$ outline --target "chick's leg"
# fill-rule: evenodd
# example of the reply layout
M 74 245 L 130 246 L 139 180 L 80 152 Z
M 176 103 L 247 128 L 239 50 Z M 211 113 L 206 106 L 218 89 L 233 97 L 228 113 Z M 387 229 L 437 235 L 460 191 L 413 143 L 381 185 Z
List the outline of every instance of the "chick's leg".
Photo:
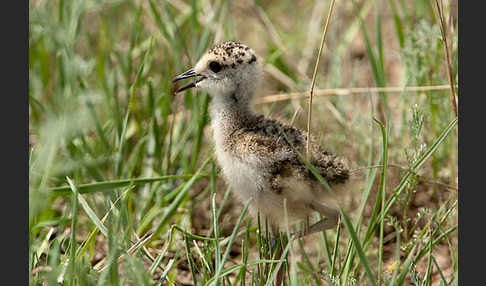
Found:
M 323 205 L 316 202 L 308 203 L 309 208 L 325 216 L 325 218 L 321 220 L 310 226 L 308 224 L 304 225 L 305 229 L 299 232 L 295 233 L 296 238 L 302 237 L 311 234 L 322 231 L 328 229 L 334 228 L 337 224 L 339 219 L 339 212 L 336 210 Z

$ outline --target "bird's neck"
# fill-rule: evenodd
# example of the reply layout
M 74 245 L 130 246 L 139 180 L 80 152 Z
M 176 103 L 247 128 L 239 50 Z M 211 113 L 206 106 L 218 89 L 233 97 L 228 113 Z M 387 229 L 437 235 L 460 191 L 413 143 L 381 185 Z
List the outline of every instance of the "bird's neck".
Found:
M 252 108 L 251 101 L 253 94 L 245 94 L 236 92 L 224 96 L 220 95 L 213 97 L 210 108 L 211 116 L 211 123 L 213 130 L 216 144 L 221 143 L 236 130 L 250 126 L 253 124 L 257 116 Z
M 214 97 L 211 103 L 210 109 L 212 121 L 217 121 L 223 123 L 225 128 L 240 128 L 253 120 L 256 116 L 252 108 L 250 101 L 252 97 L 241 97 L 234 94 L 231 94 L 226 96 L 218 96 Z

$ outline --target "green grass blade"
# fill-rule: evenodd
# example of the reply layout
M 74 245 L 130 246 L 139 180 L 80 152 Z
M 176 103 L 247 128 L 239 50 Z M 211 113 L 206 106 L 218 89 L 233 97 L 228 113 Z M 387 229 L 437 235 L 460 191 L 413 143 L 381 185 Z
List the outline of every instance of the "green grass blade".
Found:
M 411 172 L 416 173 L 422 166 L 432 155 L 438 148 L 451 132 L 453 128 L 457 123 L 458 118 L 454 118 L 444 129 L 435 141 L 425 153 L 421 156 L 407 173 L 402 179 L 398 187 L 393 191 L 393 195 L 388 199 L 386 204 L 385 211 L 381 214 L 386 215 L 398 196 L 405 187 L 409 177 L 411 176 Z
M 196 272 L 197 273 L 199 273 L 199 271 L 197 271 L 193 257 L 191 249 L 189 245 L 189 240 L 187 236 L 184 236 L 184 242 L 187 261 L 188 261 L 193 281 L 193 285 L 196 286 L 197 286 Z
M 329 268 L 329 272 L 332 273 L 332 267 L 333 267 L 331 255 L 332 257 L 332 255 L 329 249 L 329 243 L 327 235 L 325 232 L 321 232 L 320 236 L 322 244 L 322 248 L 324 252 L 324 254 L 327 260 Z
M 383 86 L 385 86 L 386 85 L 385 80 L 386 72 L 385 74 L 384 59 L 383 49 L 382 30 L 380 10 L 379 4 L 380 2 L 381 1 L 377 1 L 376 12 L 376 33 L 377 37 L 376 39 L 378 50 L 378 55 L 380 71 L 381 77 L 383 82 Z
M 394 268 L 392 277 L 389 285 L 392 286 L 397 285 L 396 279 L 397 281 L 397 279 L 400 266 L 400 261 L 401 261 L 400 257 L 401 251 L 401 238 L 400 240 L 401 233 L 399 230 L 398 224 L 396 224 L 395 227 L 395 231 L 397 235 L 397 244 L 396 249 L 397 247 L 396 258 L 395 266 Z
M 240 264 L 236 265 L 233 265 L 226 268 L 221 271 L 219 278 L 222 278 L 241 268 L 243 266 Z M 260 259 L 262 260 L 256 260 L 248 263 L 248 266 L 250 266 L 262 264 L 276 263 L 280 263 L 283 261 L 281 260 L 266 260 Z M 204 285 L 206 286 L 211 285 L 211 284 L 216 282 L 216 277 L 213 277 L 207 281 Z
M 402 271 L 401 271 L 399 276 L 398 277 L 397 286 L 403 285 L 404 282 L 407 274 L 409 273 L 409 270 L 413 262 L 414 258 L 414 254 L 416 247 L 416 245 L 415 244 L 407 257 L 407 258 L 404 264 L 403 263 Z M 398 265 L 395 267 L 399 267 Z
M 252 199 L 248 200 L 242 212 L 239 217 L 237 222 L 234 228 L 227 246 L 226 245 L 226 250 L 220 263 L 218 268 L 216 269 L 215 278 L 215 286 L 219 285 L 219 283 L 224 265 L 229 255 L 233 243 L 240 225 L 243 218 L 246 213 L 251 201 L 251 200 Z
M 119 178 L 123 165 L 123 156 L 125 143 L 127 127 L 128 127 L 128 122 L 130 115 L 130 108 L 127 108 L 127 109 L 123 123 L 123 126 L 122 131 L 119 137 L 118 148 L 116 153 L 115 154 L 114 178 Z
M 156 270 L 159 266 L 162 261 L 162 260 L 170 249 L 173 241 L 175 229 L 173 227 L 168 233 L 168 238 L 167 243 L 163 250 L 162 251 L 152 264 L 149 269 L 149 271 L 151 274 L 155 273 Z
M 429 240 L 429 250 L 428 248 L 429 255 L 426 272 L 424 275 L 425 278 L 424 283 L 426 285 L 431 284 L 432 266 L 432 252 L 433 248 L 432 244 L 432 240 Z
M 103 234 L 106 238 L 108 235 L 108 231 L 101 221 L 95 213 L 91 208 L 88 203 L 79 193 L 80 192 L 76 192 L 77 198 L 80 204 L 88 216 L 95 225 Z
M 69 253 L 69 268 L 70 284 L 74 286 L 76 274 L 76 226 L 78 215 L 78 190 L 69 177 L 66 177 L 67 180 L 73 193 L 72 204 L 73 205 L 72 218 L 71 233 Z
M 164 271 L 161 276 L 160 281 L 164 281 L 165 280 L 175 261 L 174 259 L 170 259 L 166 266 L 165 270 Z
M 211 268 L 207 260 L 203 254 L 200 248 L 195 240 L 193 240 L 193 244 L 195 249 L 199 256 L 204 266 L 210 274 L 211 271 Z
M 94 242 L 94 240 L 100 228 L 96 226 L 90 233 L 87 238 L 83 243 L 78 249 L 77 254 L 77 259 L 80 259 L 85 252 L 89 245 Z M 131 190 L 134 188 L 132 187 L 133 188 L 129 188 L 122 193 L 115 201 L 111 206 L 110 208 L 101 221 L 102 224 L 106 219 L 108 215 L 112 212 L 115 206 L 118 202 L 121 199 Z M 91 259 L 93 257 L 90 257 L 90 261 Z
M 439 236 L 437 239 L 433 240 L 432 245 L 432 247 L 436 245 L 437 244 L 448 235 L 457 229 L 457 225 L 452 227 L 451 227 Z M 415 262 L 419 261 L 427 252 L 428 250 L 428 246 L 424 246 L 417 255 L 414 261 Z M 431 240 L 433 239 L 431 238 L 430 238 Z
M 379 197 L 381 198 L 381 210 L 383 211 L 385 206 L 386 186 L 386 178 L 387 174 L 386 173 L 388 161 L 388 138 L 386 130 L 384 126 L 380 121 L 375 118 L 372 119 L 379 125 L 382 134 L 383 148 L 382 154 L 383 160 L 380 179 L 378 189 L 380 193 Z M 382 273 L 383 267 L 383 247 L 384 225 L 384 215 L 381 215 L 379 223 L 380 223 L 379 247 L 378 270 L 378 278 L 377 282 L 381 284 Z M 380 202 L 377 199 L 377 206 Z
M 105 192 L 122 187 L 125 187 L 131 185 L 139 185 L 156 182 L 163 181 L 181 179 L 185 179 L 193 177 L 193 175 L 187 174 L 185 175 L 173 175 L 149 178 L 126 179 L 103 182 L 93 183 L 87 184 L 83 184 L 76 186 L 80 194 L 86 194 L 100 192 Z M 57 195 L 65 195 L 69 194 L 70 186 L 63 186 L 49 189 L 49 191 L 54 193 Z M 206 177 L 208 174 L 199 174 L 198 178 Z
M 93 119 L 97 133 L 104 147 L 108 150 L 110 149 L 110 144 L 109 144 L 102 127 L 101 126 L 100 120 L 93 104 L 89 99 L 86 99 L 86 104 L 90 113 L 90 114 Z
M 202 177 L 200 175 L 203 168 L 212 160 L 210 156 L 201 166 L 199 169 L 184 186 L 168 208 L 165 213 L 155 231 L 154 237 L 157 237 L 163 228 L 167 225 L 169 221 L 175 213 L 194 183 Z
M 445 284 L 443 285 L 448 285 L 451 283 L 448 283 L 444 276 L 442 271 L 439 266 L 434 256 L 431 255 L 431 257 L 435 266 L 437 269 L 441 278 L 441 281 Z
M 403 25 L 402 21 L 396 7 L 395 0 L 391 0 L 389 1 L 391 8 L 394 22 L 395 26 L 395 30 L 399 41 L 400 48 L 404 48 L 405 40 Z
M 339 249 L 339 243 L 341 232 L 341 222 L 339 221 L 337 228 L 336 238 L 333 251 L 332 260 L 330 267 L 331 272 L 330 270 L 331 275 L 335 275 L 335 271 L 337 258 Z
M 216 193 L 213 192 L 211 196 L 211 215 L 212 217 L 213 225 L 212 225 L 215 238 L 215 246 L 214 244 L 215 250 L 215 267 L 216 269 L 220 269 L 221 265 L 221 249 L 219 243 L 219 234 L 218 221 L 218 217 L 216 213 Z
M 369 265 L 366 256 L 360 243 L 357 235 L 350 220 L 349 219 L 346 213 L 340 208 L 342 218 L 343 218 L 346 228 L 351 237 L 354 246 L 357 252 L 361 262 L 363 265 L 365 269 L 366 274 L 370 281 L 372 285 L 376 285 L 376 281 Z

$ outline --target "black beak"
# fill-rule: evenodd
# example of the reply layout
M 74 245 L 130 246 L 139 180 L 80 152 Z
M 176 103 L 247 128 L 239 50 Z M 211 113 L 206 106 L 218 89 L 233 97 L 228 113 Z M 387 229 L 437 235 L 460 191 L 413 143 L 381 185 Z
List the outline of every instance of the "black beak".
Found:
M 205 78 L 204 76 L 195 72 L 194 69 L 189 69 L 189 70 L 173 78 L 172 82 L 174 83 L 180 80 L 187 78 L 196 77 L 200 76 L 200 78 L 194 81 L 179 88 L 174 92 L 177 93 L 178 93 L 183 91 L 187 89 L 195 87 L 196 84 Z

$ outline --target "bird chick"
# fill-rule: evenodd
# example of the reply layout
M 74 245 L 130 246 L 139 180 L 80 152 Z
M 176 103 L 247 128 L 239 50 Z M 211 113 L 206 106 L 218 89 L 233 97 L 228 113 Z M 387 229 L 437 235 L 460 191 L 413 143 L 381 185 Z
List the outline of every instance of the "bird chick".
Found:
M 252 108 L 251 101 L 256 94 L 262 73 L 262 69 L 259 59 L 252 49 L 238 42 L 229 41 L 216 46 L 206 52 L 193 68 L 174 78 L 173 82 L 188 78 L 195 78 L 195 80 L 179 88 L 176 93 L 194 87 L 210 94 L 212 99 L 210 107 L 211 122 L 215 146 L 216 156 L 226 180 L 232 187 L 237 197 L 243 202 L 253 198 L 250 208 L 254 213 L 258 211 L 267 218 L 276 231 L 284 225 L 286 212 L 290 223 L 302 221 L 305 227 L 296 236 L 301 236 L 335 227 L 339 217 L 339 212 L 321 203 L 326 194 L 322 185 L 300 159 L 298 153 L 304 154 L 308 138 L 307 132 L 255 113 Z M 345 160 L 329 152 L 313 142 L 311 137 L 309 161 L 333 189 L 346 184 L 349 178 L 349 169 Z M 309 227 L 309 216 L 316 211 L 326 217 Z

